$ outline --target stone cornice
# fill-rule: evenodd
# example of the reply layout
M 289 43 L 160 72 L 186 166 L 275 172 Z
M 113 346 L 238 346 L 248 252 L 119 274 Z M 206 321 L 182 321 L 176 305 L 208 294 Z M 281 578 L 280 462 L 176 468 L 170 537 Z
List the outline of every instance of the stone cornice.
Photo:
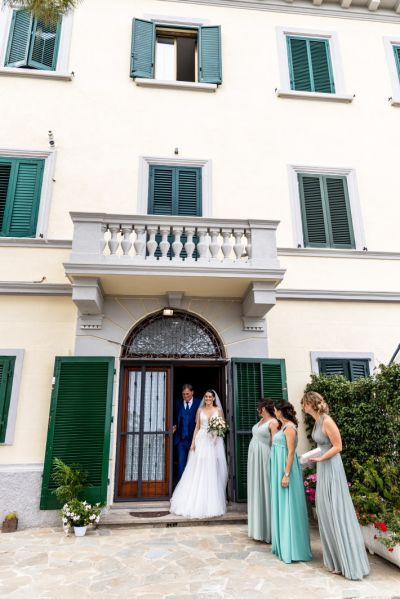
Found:
M 64 249 L 72 249 L 72 240 L 51 239 L 47 240 L 40 238 L 0 238 L 0 247 L 19 247 L 23 248 L 27 247 L 32 248 L 41 248 Z
M 324 3 L 323 0 L 259 0 L 163 0 L 169 2 L 214 6 L 231 8 L 274 12 L 283 13 L 294 13 L 313 16 L 387 22 L 395 23 L 400 22 L 399 3 L 395 0 L 363 0 L 363 6 L 352 7 L 351 0 L 335 0 L 334 2 Z
M 314 248 L 278 248 L 277 252 L 279 256 L 307 257 L 353 259 L 376 260 L 400 260 L 400 252 L 361 251 L 353 250 L 322 249 Z
M 27 282 L 0 282 L 0 295 L 39 295 L 62 296 L 68 296 L 72 295 L 72 286 L 68 284 L 51 284 Z
M 276 294 L 277 300 L 314 300 L 337 301 L 359 301 L 382 302 L 400 302 L 400 292 L 367 291 L 337 290 L 284 289 L 277 289 Z

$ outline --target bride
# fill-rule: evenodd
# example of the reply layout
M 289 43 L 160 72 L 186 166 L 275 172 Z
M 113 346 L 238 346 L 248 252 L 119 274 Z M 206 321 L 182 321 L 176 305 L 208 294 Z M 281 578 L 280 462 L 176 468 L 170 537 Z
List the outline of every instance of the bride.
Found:
M 179 515 L 191 518 L 201 518 L 218 516 L 226 513 L 226 488 L 228 475 L 224 444 L 223 439 L 207 432 L 210 418 L 217 415 L 223 417 L 223 410 L 218 396 L 214 390 L 207 390 L 196 414 L 196 425 L 186 467 L 180 480 L 171 498 L 170 512 Z

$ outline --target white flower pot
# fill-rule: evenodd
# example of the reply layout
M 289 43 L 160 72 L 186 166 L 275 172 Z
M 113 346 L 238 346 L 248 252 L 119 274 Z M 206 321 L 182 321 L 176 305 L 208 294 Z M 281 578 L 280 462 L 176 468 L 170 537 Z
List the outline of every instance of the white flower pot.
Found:
M 85 536 L 87 528 L 87 526 L 82 526 L 80 527 L 74 526 L 74 532 L 75 536 L 80 537 L 81 537 Z
M 388 536 L 388 533 L 382 533 L 375 528 L 373 524 L 366 526 L 361 526 L 361 529 L 365 544 L 368 550 L 371 555 L 376 554 L 391 562 L 400 568 L 400 545 L 395 545 L 393 552 L 390 552 L 386 546 L 379 541 L 379 535 L 382 537 Z M 374 539 L 375 534 L 378 538 Z

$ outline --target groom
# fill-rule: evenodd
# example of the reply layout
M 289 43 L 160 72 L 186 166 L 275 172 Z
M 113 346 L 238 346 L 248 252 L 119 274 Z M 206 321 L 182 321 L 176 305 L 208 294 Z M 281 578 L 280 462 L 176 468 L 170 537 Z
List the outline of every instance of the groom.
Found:
M 185 468 L 189 451 L 193 436 L 194 431 L 196 424 L 196 413 L 202 400 L 194 397 L 194 390 L 191 384 L 184 384 L 182 388 L 182 400 L 177 400 L 174 412 L 174 427 L 173 425 L 174 441 L 178 462 L 178 480 L 180 479 Z

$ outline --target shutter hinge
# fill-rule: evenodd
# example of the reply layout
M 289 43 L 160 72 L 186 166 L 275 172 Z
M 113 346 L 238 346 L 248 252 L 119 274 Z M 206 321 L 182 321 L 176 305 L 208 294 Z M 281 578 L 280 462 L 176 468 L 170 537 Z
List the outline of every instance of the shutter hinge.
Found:
M 114 377 L 117 373 L 115 367 L 114 369 Z
M 107 485 L 110 485 L 110 480 L 108 477 L 107 481 Z
M 114 417 L 112 415 L 111 417 L 111 423 L 115 422 L 114 421 Z

